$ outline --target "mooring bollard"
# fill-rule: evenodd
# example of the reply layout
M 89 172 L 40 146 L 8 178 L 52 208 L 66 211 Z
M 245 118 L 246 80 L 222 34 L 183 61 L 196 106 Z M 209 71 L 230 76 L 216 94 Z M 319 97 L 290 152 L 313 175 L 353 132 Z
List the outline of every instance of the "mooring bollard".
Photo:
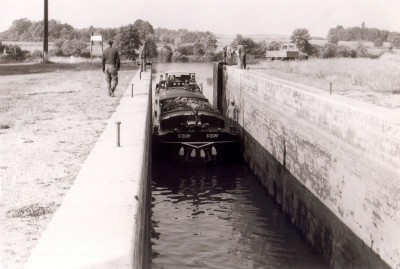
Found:
M 330 95 L 332 95 L 332 81 L 330 84 Z
M 117 141 L 116 139 L 117 145 L 116 143 L 117 147 L 120 147 L 120 126 L 121 122 L 117 121 L 115 123 L 117 127 L 117 135 L 116 137 Z
M 133 99 L 133 89 L 134 83 L 132 83 L 131 92 L 131 96 Z

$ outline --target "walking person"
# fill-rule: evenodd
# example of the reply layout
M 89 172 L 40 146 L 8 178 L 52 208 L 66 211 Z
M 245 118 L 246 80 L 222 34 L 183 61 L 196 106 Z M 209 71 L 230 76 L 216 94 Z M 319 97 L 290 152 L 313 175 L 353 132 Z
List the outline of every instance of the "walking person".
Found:
M 227 47 L 226 45 L 223 49 L 223 58 L 222 62 L 227 63 Z
M 244 47 L 244 45 L 238 45 L 237 49 L 238 53 L 238 57 L 239 67 L 241 69 L 246 69 L 246 53 Z
M 120 60 L 118 52 L 116 48 L 112 47 L 113 43 L 113 40 L 108 40 L 109 47 L 108 48 L 104 50 L 102 60 L 102 68 L 103 72 L 106 76 L 106 78 L 108 89 L 109 96 L 114 97 L 114 93 L 116 89 L 118 82 L 118 72 L 120 68 Z
M 144 42 L 143 48 L 141 54 L 141 72 L 146 72 L 147 66 L 147 42 Z

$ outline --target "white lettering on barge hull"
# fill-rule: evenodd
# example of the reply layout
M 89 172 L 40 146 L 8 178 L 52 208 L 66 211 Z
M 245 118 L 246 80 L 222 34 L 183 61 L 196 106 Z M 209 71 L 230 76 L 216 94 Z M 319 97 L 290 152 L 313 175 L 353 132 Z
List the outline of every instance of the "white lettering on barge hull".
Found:
M 178 138 L 181 139 L 189 139 L 191 136 L 191 134 L 178 134 Z
M 207 136 L 205 137 L 212 139 L 218 138 L 219 134 L 207 134 Z

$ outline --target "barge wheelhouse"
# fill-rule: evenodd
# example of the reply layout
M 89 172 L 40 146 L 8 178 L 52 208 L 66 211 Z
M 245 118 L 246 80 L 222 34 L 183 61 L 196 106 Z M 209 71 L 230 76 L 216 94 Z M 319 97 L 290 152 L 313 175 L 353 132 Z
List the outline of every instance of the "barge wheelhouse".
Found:
M 183 72 L 168 72 L 160 80 L 155 89 L 154 102 L 153 135 L 152 133 L 154 156 L 157 159 L 166 159 L 172 161 L 182 161 L 196 163 L 204 163 L 227 160 L 237 156 L 239 149 L 238 144 L 239 138 L 234 126 L 227 126 L 225 119 L 221 114 L 214 109 L 202 92 L 202 85 L 197 83 L 195 77 L 195 73 Z

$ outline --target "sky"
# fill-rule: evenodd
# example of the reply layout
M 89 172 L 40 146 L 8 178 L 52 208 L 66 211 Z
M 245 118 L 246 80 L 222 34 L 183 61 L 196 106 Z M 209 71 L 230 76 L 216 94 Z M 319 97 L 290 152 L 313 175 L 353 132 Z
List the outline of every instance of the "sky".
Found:
M 159 27 L 171 29 L 187 29 L 191 31 L 210 31 L 216 34 L 235 35 L 275 34 L 290 35 L 296 28 L 307 28 L 312 36 L 326 37 L 329 29 L 341 25 L 345 27 L 361 26 L 362 22 L 368 27 L 400 32 L 399 0 L 49 0 L 49 19 L 54 19 L 71 25 L 75 28 L 86 28 L 90 26 L 109 28 L 118 27 L 132 23 L 138 19 L 148 21 L 155 28 Z M 43 20 L 44 0 L 0 0 L 1 13 L 0 20 L 0 31 L 7 30 L 15 19 L 26 18 L 33 21 Z

